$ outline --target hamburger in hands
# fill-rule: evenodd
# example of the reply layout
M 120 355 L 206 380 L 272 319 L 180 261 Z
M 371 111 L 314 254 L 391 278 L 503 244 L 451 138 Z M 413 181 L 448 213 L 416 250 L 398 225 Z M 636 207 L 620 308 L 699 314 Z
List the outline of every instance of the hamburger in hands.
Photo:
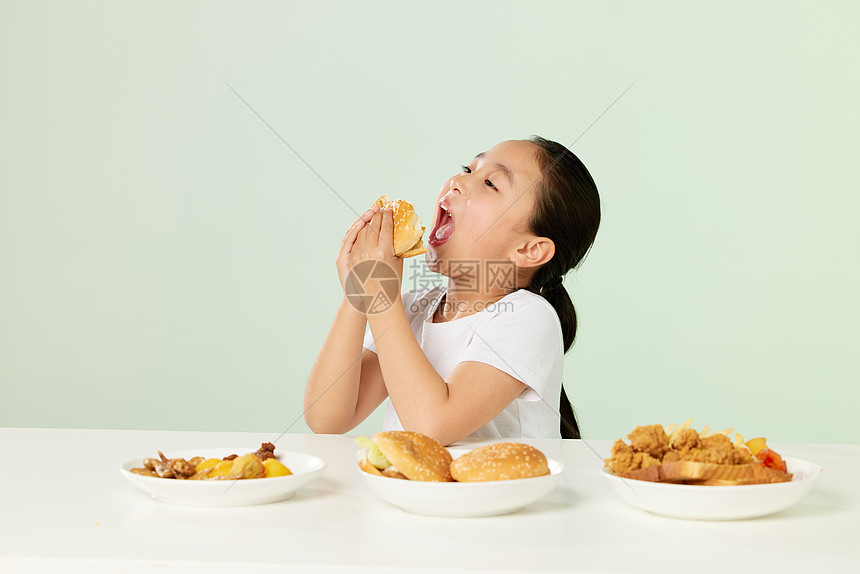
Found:
M 425 230 L 411 203 L 401 200 L 393 200 L 387 196 L 382 196 L 373 204 L 381 209 L 388 208 L 392 210 L 394 227 L 394 235 L 393 239 L 395 256 L 405 258 L 427 253 L 427 249 L 423 241 L 423 234 Z

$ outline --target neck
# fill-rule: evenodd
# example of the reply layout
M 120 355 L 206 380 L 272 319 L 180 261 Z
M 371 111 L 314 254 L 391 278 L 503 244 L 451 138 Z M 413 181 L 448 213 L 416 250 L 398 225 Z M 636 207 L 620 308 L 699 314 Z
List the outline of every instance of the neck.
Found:
M 473 285 L 465 285 L 454 278 L 449 278 L 447 290 L 443 300 L 434 314 L 434 322 L 445 322 L 468 316 L 487 308 L 515 290 L 510 288 L 506 289 L 498 286 L 482 287 L 478 289 Z

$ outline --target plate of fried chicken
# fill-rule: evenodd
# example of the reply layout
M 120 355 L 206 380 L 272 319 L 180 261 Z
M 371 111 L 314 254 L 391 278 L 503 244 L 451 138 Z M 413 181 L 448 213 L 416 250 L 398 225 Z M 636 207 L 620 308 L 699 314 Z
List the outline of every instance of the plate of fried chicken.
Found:
M 713 433 L 706 427 L 700 433 L 690 427 L 691 420 L 681 425 L 658 425 L 638 426 L 627 436 L 629 444 L 620 439 L 616 440 L 602 470 L 613 491 L 623 500 L 635 507 L 656 514 L 677 518 L 705 520 L 724 520 L 754 518 L 771 514 L 790 508 L 810 492 L 822 473 L 821 467 L 809 461 L 781 456 L 767 446 L 763 437 L 744 442 L 741 434 L 736 434 L 734 442 L 729 436 L 732 429 Z

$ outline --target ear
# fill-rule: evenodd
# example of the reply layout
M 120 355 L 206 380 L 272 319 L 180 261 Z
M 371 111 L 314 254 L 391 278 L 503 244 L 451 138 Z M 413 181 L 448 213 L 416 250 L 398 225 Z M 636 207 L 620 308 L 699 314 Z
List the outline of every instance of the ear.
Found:
M 555 247 L 553 240 L 543 237 L 533 237 L 529 239 L 516 250 L 512 258 L 518 267 L 523 268 L 534 268 L 542 266 L 554 257 Z

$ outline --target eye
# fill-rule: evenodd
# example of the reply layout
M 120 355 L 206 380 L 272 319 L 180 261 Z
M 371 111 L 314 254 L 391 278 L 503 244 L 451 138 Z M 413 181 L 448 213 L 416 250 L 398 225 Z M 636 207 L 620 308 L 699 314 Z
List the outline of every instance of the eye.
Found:
M 463 172 L 468 173 L 472 173 L 471 169 L 467 166 L 466 165 L 462 165 L 461 167 Z
M 494 186 L 490 180 L 486 179 L 485 180 L 485 184 L 492 188 L 493 189 L 498 191 L 496 187 L 497 186 Z

